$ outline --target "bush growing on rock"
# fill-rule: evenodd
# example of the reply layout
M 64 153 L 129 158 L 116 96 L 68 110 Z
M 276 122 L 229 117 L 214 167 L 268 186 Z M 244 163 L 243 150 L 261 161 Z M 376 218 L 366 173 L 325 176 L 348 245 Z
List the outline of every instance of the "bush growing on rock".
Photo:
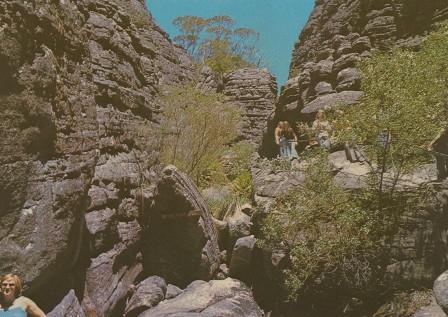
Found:
M 362 65 L 364 89 L 365 95 L 360 105 L 344 108 L 344 113 L 335 115 L 334 127 L 339 141 L 356 143 L 360 146 L 371 169 L 370 178 L 365 187 L 352 192 L 345 191 L 334 182 L 332 170 L 324 153 L 308 158 L 304 184 L 288 194 L 276 200 L 276 204 L 262 225 L 263 244 L 275 248 L 289 251 L 290 267 L 285 273 L 284 280 L 291 299 L 297 299 L 299 295 L 318 295 L 321 289 L 325 295 L 363 297 L 370 291 L 396 287 L 387 283 L 387 266 L 391 260 L 388 249 L 393 243 L 392 238 L 402 229 L 404 216 L 417 214 L 426 208 L 433 194 L 431 186 L 421 186 L 405 179 L 414 169 L 430 158 L 424 147 L 441 129 L 447 126 L 448 111 L 447 103 L 448 63 L 445 57 L 448 53 L 448 28 L 446 26 L 426 38 L 419 53 L 400 50 L 377 55 Z M 387 146 L 383 146 L 378 137 L 382 133 L 387 136 Z M 344 294 L 337 293 L 342 287 Z
M 240 175 L 250 170 L 251 164 L 251 157 L 255 150 L 255 145 L 247 142 L 242 141 L 232 145 L 229 149 L 226 150 L 221 160 L 224 168 L 225 173 L 229 180 L 234 180 Z
M 424 162 L 430 160 L 429 154 L 424 148 L 438 133 L 442 128 L 446 128 L 448 123 L 448 93 L 446 89 L 448 82 L 448 60 L 443 57 L 448 55 L 448 26 L 445 25 L 425 39 L 420 51 L 414 52 L 402 49 L 375 55 L 369 60 L 361 64 L 361 70 L 363 74 L 362 88 L 364 92 L 364 97 L 359 105 L 344 108 L 345 113 L 342 118 L 337 119 L 334 125 L 338 131 L 338 139 L 360 145 L 373 169 L 379 169 L 379 173 L 373 172 L 372 175 L 378 189 L 379 195 L 378 203 L 381 204 L 383 199 L 393 195 L 402 176 Z M 386 185 L 385 176 L 386 171 L 392 174 L 391 181 Z M 385 140 L 381 142 L 381 135 Z M 387 146 L 383 146 L 386 141 Z
M 290 251 L 291 266 L 285 273 L 285 282 L 291 300 L 313 287 L 326 285 L 328 288 L 343 283 L 355 289 L 367 288 L 375 274 L 375 267 L 372 260 L 377 255 L 376 244 L 380 238 L 380 231 L 383 227 L 382 220 L 376 211 L 365 212 L 362 198 L 356 199 L 334 183 L 330 167 L 325 153 L 319 152 L 312 159 L 305 172 L 306 180 L 303 186 L 277 199 L 275 206 L 262 225 L 263 244 L 275 249 L 286 249 Z
M 161 155 L 163 163 L 173 164 L 194 178 L 198 182 L 203 174 L 216 163 L 226 147 L 237 135 L 237 126 L 240 120 L 240 111 L 232 105 L 224 103 L 221 95 L 212 93 L 205 94 L 192 86 L 172 88 L 169 93 L 162 98 L 164 109 L 160 132 L 161 142 Z
M 150 26 L 151 24 L 151 18 L 149 12 L 146 7 L 147 6 L 140 6 L 135 3 L 131 1 L 121 0 L 114 0 L 115 3 L 126 10 L 129 14 L 130 20 L 137 28 L 146 28 Z
M 215 218 L 220 219 L 231 209 L 235 209 L 238 206 L 250 201 L 253 193 L 253 186 L 252 175 L 250 171 L 250 165 L 251 157 L 255 150 L 254 144 L 249 143 L 242 141 L 228 147 L 220 158 L 207 172 L 208 180 L 202 185 L 211 186 L 222 186 L 226 189 L 220 191 L 223 197 L 214 197 L 205 195 L 208 206 Z
M 372 317 L 387 317 L 392 316 L 409 317 L 413 316 L 420 308 L 427 306 L 431 304 L 432 291 L 427 289 L 425 289 L 416 291 L 406 292 L 401 291 L 394 294 L 390 302 L 382 306 Z

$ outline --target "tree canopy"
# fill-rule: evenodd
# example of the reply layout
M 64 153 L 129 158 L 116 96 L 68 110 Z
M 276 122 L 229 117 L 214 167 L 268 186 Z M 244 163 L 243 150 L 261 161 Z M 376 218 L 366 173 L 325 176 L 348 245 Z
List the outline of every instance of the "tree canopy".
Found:
M 208 65 L 214 70 L 221 74 L 225 72 L 244 67 L 260 65 L 261 61 L 256 45 L 259 35 L 255 30 L 249 28 L 237 27 L 235 21 L 229 16 L 222 15 L 209 18 L 204 18 L 196 16 L 181 16 L 174 19 L 173 24 L 179 29 L 180 34 L 174 38 L 175 42 L 184 47 L 196 62 Z

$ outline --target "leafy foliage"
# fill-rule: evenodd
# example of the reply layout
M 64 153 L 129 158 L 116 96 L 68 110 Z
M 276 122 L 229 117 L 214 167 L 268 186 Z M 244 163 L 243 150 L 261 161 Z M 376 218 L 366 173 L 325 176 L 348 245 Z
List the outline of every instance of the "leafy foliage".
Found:
M 377 54 L 371 59 L 361 64 L 361 68 L 363 75 L 363 89 L 365 94 L 360 105 L 348 108 L 342 119 L 337 120 L 334 124 L 338 131 L 338 138 L 362 145 L 364 150 L 370 161 L 377 166 L 387 169 L 391 168 L 397 177 L 411 170 L 428 159 L 428 153 L 422 149 L 437 135 L 441 128 L 447 127 L 448 109 L 447 105 L 448 93 L 446 89 L 448 82 L 448 61 L 442 57 L 448 55 L 448 26 L 444 26 L 439 31 L 432 34 L 426 38 L 419 53 L 405 50 L 396 50 L 390 53 Z M 389 145 L 386 150 L 378 138 L 381 134 L 389 137 Z
M 226 150 L 221 160 L 226 174 L 229 180 L 234 180 L 240 175 L 249 171 L 250 171 L 251 159 L 252 154 L 255 152 L 255 145 L 244 141 L 234 144 Z
M 252 175 L 250 169 L 251 157 L 255 150 L 254 144 L 243 141 L 231 145 L 225 150 L 223 154 L 217 162 L 211 166 L 207 173 L 207 180 L 201 183 L 202 187 L 210 186 L 212 187 L 223 186 L 221 192 L 222 196 L 218 195 L 216 196 L 205 195 L 208 206 L 215 218 L 222 219 L 229 210 L 233 210 L 238 206 L 251 201 L 253 190 L 253 186 Z
M 393 295 L 392 300 L 388 303 L 382 306 L 372 317 L 390 317 L 395 316 L 408 317 L 412 316 L 420 309 L 431 304 L 431 299 L 433 295 L 432 291 L 428 289 L 424 290 L 416 291 L 410 293 L 406 292 L 399 292 Z
M 306 180 L 302 188 L 290 192 L 276 201 L 275 211 L 270 213 L 265 220 L 262 229 L 264 239 L 263 244 L 275 248 L 285 248 L 290 250 L 291 266 L 285 273 L 285 281 L 291 300 L 312 286 L 319 280 L 320 284 L 331 283 L 335 275 L 340 282 L 340 276 L 345 276 L 345 283 L 354 288 L 361 288 L 368 284 L 373 275 L 373 270 L 368 259 L 375 254 L 374 249 L 379 237 L 377 228 L 382 228 L 378 215 L 375 211 L 368 212 L 364 211 L 361 199 L 355 199 L 348 193 L 334 183 L 328 162 L 326 153 L 319 150 L 306 169 Z
M 217 161 L 229 142 L 236 137 L 238 123 L 240 119 L 240 113 L 236 108 L 223 102 L 221 94 L 205 94 L 193 87 L 187 86 L 172 89 L 169 94 L 161 99 L 164 106 L 164 114 L 161 124 L 161 156 L 163 162 L 175 165 L 198 181 L 203 174 Z
M 146 28 L 150 26 L 151 24 L 151 18 L 149 12 L 146 7 L 140 6 L 130 1 L 124 0 L 113 0 L 115 3 L 125 9 L 129 15 L 131 22 L 138 28 Z
M 447 123 L 447 107 L 448 61 L 444 57 L 448 52 L 448 27 L 444 26 L 426 38 L 419 53 L 401 50 L 376 55 L 362 64 L 364 97 L 360 105 L 344 108 L 344 112 L 338 111 L 334 114 L 332 125 L 340 142 L 356 143 L 360 146 L 371 168 L 371 178 L 363 192 L 347 192 L 335 184 L 325 153 L 319 152 L 313 157 L 309 157 L 305 183 L 299 188 L 278 199 L 274 210 L 266 218 L 262 226 L 263 244 L 271 247 L 289 250 L 291 263 L 290 268 L 285 273 L 284 282 L 288 287 L 291 300 L 305 292 L 322 288 L 326 289 L 343 287 L 354 290 L 365 290 L 376 284 L 383 263 L 378 262 L 383 251 L 380 247 L 396 232 L 401 215 L 411 211 L 415 213 L 423 208 L 433 194 L 429 187 L 422 186 L 411 191 L 397 190 L 397 185 L 404 175 L 428 159 L 428 152 L 423 149 Z
M 217 219 L 222 220 L 226 214 L 230 210 L 234 210 L 238 206 L 248 201 L 241 197 L 237 194 L 232 191 L 223 191 L 224 195 L 219 197 L 213 197 L 205 196 L 206 203 L 212 215 Z
M 270 159 L 264 158 L 260 158 L 257 162 L 260 168 L 264 170 L 269 170 L 273 172 L 274 173 L 288 171 L 295 171 L 295 166 L 290 162 L 292 161 L 288 158 L 281 157 L 277 157 Z
M 233 192 L 239 196 L 248 200 L 252 197 L 253 189 L 252 175 L 250 171 L 245 171 L 241 173 L 233 180 L 232 184 L 232 188 Z
M 180 16 L 173 20 L 173 24 L 178 28 L 181 34 L 175 37 L 174 41 L 183 46 L 197 62 L 204 63 L 209 66 L 219 74 L 236 69 L 260 64 L 260 59 L 255 45 L 259 36 L 257 32 L 249 28 L 237 28 L 234 20 L 228 16 L 214 16 L 207 19 L 196 16 Z

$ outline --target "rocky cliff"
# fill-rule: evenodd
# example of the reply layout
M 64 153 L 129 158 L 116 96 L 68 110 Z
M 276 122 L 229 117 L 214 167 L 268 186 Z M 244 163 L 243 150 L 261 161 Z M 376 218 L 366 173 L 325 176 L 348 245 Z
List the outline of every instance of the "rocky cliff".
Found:
M 435 24 L 448 18 L 448 3 L 443 0 L 422 1 L 416 0 L 317 0 L 313 11 L 298 40 L 295 45 L 290 66 L 289 79 L 283 88 L 278 107 L 278 114 L 284 113 L 289 119 L 292 114 L 294 122 L 299 115 L 304 119 L 309 118 L 311 114 L 324 107 L 330 107 L 339 102 L 354 103 L 362 96 L 360 92 L 361 76 L 357 68 L 356 64 L 376 51 L 390 50 L 394 47 L 408 47 L 414 49 L 418 48 L 423 35 L 433 28 Z
M 193 182 L 173 166 L 161 169 L 158 164 L 158 144 L 154 131 L 158 128 L 162 109 L 156 100 L 164 86 L 190 82 L 195 71 L 191 60 L 184 50 L 173 44 L 166 33 L 154 22 L 142 0 L 24 1 L 7 0 L 0 3 L 0 130 L 2 150 L 0 154 L 0 244 L 1 251 L 0 274 L 11 272 L 21 275 L 25 283 L 25 294 L 33 297 L 50 316 L 134 316 L 158 304 L 161 300 L 174 298 L 182 291 L 169 282 L 184 287 L 197 279 L 210 280 L 216 276 L 221 260 L 216 228 L 208 208 Z M 228 281 L 192 284 L 183 292 L 185 300 L 173 301 L 164 305 L 164 309 L 188 313 L 192 309 L 204 311 L 204 316 L 212 312 L 224 312 L 230 316 L 261 316 L 262 312 L 253 299 L 250 290 L 241 281 Z M 271 75 L 261 70 L 248 70 L 230 75 L 226 89 L 229 102 L 241 100 L 242 113 L 246 119 L 242 137 L 256 142 L 262 133 L 266 118 L 274 108 L 277 87 Z M 203 295 L 210 289 L 215 292 L 192 308 L 190 299 L 198 292 Z M 214 90 L 223 91 L 205 79 L 203 89 L 211 85 Z M 237 291 L 239 302 L 235 305 L 231 295 Z M 254 114 L 261 106 L 266 108 L 261 115 Z
M 268 123 L 274 115 L 277 98 L 277 85 L 275 77 L 269 73 L 267 69 L 249 68 L 240 69 L 228 72 L 220 76 L 214 72 L 210 67 L 206 66 L 202 68 L 199 81 L 196 87 L 204 91 L 220 92 L 224 94 L 226 102 L 240 108 L 242 120 L 239 126 L 238 137 L 238 141 L 243 140 L 251 142 L 258 145 L 262 143 L 264 134 L 266 136 Z
M 152 140 L 151 127 L 157 122 L 160 109 L 154 100 L 161 84 L 179 83 L 191 77 L 192 72 L 190 58 L 181 49 L 173 45 L 165 32 L 154 23 L 140 1 L 112 1 L 3 1 L 0 5 L 0 91 L 2 151 L 0 155 L 1 171 L 0 245 L 2 250 L 0 272 L 17 272 L 24 278 L 29 294 L 50 286 L 55 296 L 46 296 L 44 306 L 50 307 L 62 295 L 65 288 L 75 288 L 90 299 L 91 307 L 101 315 L 108 313 L 143 269 L 133 246 L 137 243 L 140 229 L 136 197 L 146 166 L 154 164 L 157 148 Z

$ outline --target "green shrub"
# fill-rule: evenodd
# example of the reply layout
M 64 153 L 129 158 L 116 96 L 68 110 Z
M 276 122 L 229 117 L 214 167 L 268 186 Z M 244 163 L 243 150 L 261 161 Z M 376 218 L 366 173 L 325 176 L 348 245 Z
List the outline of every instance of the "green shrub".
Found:
M 306 172 L 306 180 L 303 186 L 277 199 L 276 204 L 272 211 L 264 221 L 262 227 L 263 245 L 275 248 L 286 248 L 290 251 L 291 267 L 285 271 L 285 284 L 288 289 L 291 300 L 317 283 L 331 286 L 338 283 L 344 282 L 360 289 L 368 285 L 374 274 L 370 261 L 377 255 L 376 244 L 381 236 L 378 231 L 382 221 L 377 212 L 364 210 L 362 201 L 353 197 L 334 183 L 330 168 L 328 164 L 326 153 L 318 152 L 317 156 L 313 158 L 313 163 L 308 165 Z
M 131 1 L 125 0 L 113 0 L 115 3 L 125 10 L 129 14 L 130 20 L 137 28 L 145 28 L 150 26 L 151 17 L 149 13 L 149 12 L 145 6 L 138 6 Z
M 249 200 L 251 199 L 253 192 L 253 186 L 252 175 L 250 171 L 245 171 L 241 173 L 233 180 L 232 185 L 232 189 L 235 194 L 242 198 Z
M 425 306 L 431 305 L 432 291 L 428 289 L 425 290 L 410 292 L 399 292 L 394 294 L 390 302 L 382 306 L 372 317 L 393 317 L 398 316 L 403 317 L 407 317 L 414 316 L 412 315 L 421 308 Z
M 289 171 L 293 171 L 295 168 L 289 158 L 279 157 L 278 157 L 270 159 L 264 158 L 259 159 L 257 163 L 260 168 L 262 169 L 271 171 L 275 173 Z
M 362 87 L 364 95 L 359 106 L 344 107 L 344 113 L 334 121 L 335 135 L 340 140 L 358 144 L 363 150 L 372 169 L 378 169 L 381 173 L 372 173 L 377 184 L 378 191 L 388 195 L 392 195 L 401 176 L 409 172 L 419 165 L 430 160 L 430 155 L 424 148 L 438 133 L 442 128 L 446 128 L 448 123 L 448 92 L 446 88 L 448 84 L 448 60 L 443 57 L 448 55 L 448 26 L 443 26 L 438 31 L 431 34 L 424 40 L 421 50 L 417 52 L 399 49 L 386 53 L 377 54 L 360 65 L 363 76 Z M 391 187 L 384 188 L 384 171 L 392 172 L 394 180 Z M 389 146 L 385 149 L 378 141 L 378 136 L 382 133 L 389 136 Z
M 228 185 L 229 181 L 226 175 L 224 167 L 218 157 L 215 161 L 210 161 L 206 169 L 202 171 L 197 185 L 201 188 L 204 188 L 217 185 Z
M 370 178 L 365 189 L 360 192 L 346 192 L 335 183 L 325 153 L 317 152 L 305 158 L 308 162 L 305 172 L 306 179 L 303 185 L 277 200 L 273 209 L 262 224 L 263 245 L 288 250 L 291 265 L 284 273 L 284 284 L 288 287 L 290 299 L 296 299 L 299 294 L 316 294 L 323 289 L 327 291 L 342 289 L 351 290 L 354 294 L 380 288 L 389 259 L 386 246 L 392 237 L 400 228 L 400 217 L 411 212 L 415 214 L 424 209 L 432 194 L 428 186 L 412 187 L 398 186 L 403 176 L 428 159 L 428 152 L 422 149 L 437 135 L 441 128 L 446 128 L 448 115 L 448 59 L 448 25 L 426 38 L 419 53 L 401 50 L 376 55 L 362 64 L 364 96 L 360 105 L 345 108 L 343 113 L 335 114 L 333 125 L 339 142 L 357 143 L 362 148 L 371 169 Z M 378 143 L 378 137 L 383 131 L 389 136 L 389 146 L 385 147 Z M 406 316 L 411 310 L 406 305 L 389 316 Z
M 251 143 L 246 142 L 242 141 L 235 144 L 225 151 L 223 156 L 221 157 L 221 161 L 226 174 L 229 180 L 234 180 L 240 175 L 249 171 L 251 166 L 251 157 L 255 150 L 255 145 Z
M 167 164 L 173 164 L 191 176 L 197 183 L 201 180 L 201 176 L 209 172 L 219 159 L 226 147 L 237 135 L 237 126 L 240 120 L 240 112 L 236 107 L 224 102 L 222 95 L 210 93 L 206 94 L 191 86 L 171 88 L 168 94 L 161 99 L 164 109 L 160 132 L 162 161 Z
M 227 212 L 232 209 L 235 209 L 236 206 L 243 203 L 243 200 L 237 195 L 229 190 L 229 193 L 223 197 L 214 198 L 210 197 L 205 198 L 207 205 L 210 211 L 214 218 L 222 220 Z

